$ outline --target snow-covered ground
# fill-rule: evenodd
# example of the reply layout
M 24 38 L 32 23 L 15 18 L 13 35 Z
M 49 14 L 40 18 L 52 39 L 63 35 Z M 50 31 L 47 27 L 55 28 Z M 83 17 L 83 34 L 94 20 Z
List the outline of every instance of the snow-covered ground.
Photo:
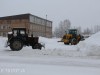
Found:
M 87 59 L 73 58 L 57 57 L 42 57 L 38 56 L 37 58 L 37 56 L 31 57 L 11 56 L 1 56 L 0 59 L 1 63 L 0 61 L 0 75 L 23 75 L 21 74 L 28 75 L 100 75 L 100 60 L 94 59 Z
M 23 75 L 21 74 L 28 75 L 100 75 L 100 42 L 99 44 L 100 38 L 100 32 L 99 32 L 88 38 L 84 41 L 82 41 L 77 45 L 64 45 L 64 44 L 60 42 L 56 42 L 60 40 L 60 38 L 45 38 L 41 37 L 40 36 L 39 41 L 45 43 L 45 48 L 41 48 L 43 49 L 41 50 L 34 49 L 34 50 L 30 47 L 25 47 L 20 51 L 11 51 L 9 47 L 7 48 L 4 47 L 5 43 L 7 39 L 8 38 L 0 37 L 0 75 Z

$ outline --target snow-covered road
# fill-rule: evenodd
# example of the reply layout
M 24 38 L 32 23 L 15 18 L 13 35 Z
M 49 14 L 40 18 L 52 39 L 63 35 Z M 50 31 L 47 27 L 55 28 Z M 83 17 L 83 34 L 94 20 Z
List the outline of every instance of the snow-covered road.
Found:
M 91 59 L 81 58 L 77 58 L 67 57 L 69 58 L 63 57 L 59 57 L 45 56 L 41 56 L 27 57 L 23 57 L 9 56 L 1 56 L 0 59 L 0 63 L 7 63 L 5 62 L 9 63 L 13 63 L 26 64 L 35 64 L 50 65 L 55 65 L 68 66 L 72 66 L 87 67 L 96 67 L 100 68 L 100 60 L 98 59 Z
M 89 59 L 79 58 L 75 58 L 67 57 L 69 58 L 64 57 L 60 57 L 44 56 L 40 56 L 28 57 L 12 56 L 0 56 L 0 75 L 20 75 L 24 74 L 25 75 L 30 75 L 28 74 L 33 75 L 68 75 L 66 74 L 71 75 L 100 75 L 100 60 L 96 59 Z
M 8 47 L 7 49 L 5 48 L 6 49 L 1 49 L 0 54 L 0 75 L 68 75 L 66 74 L 71 75 L 100 75 L 100 60 L 96 58 L 97 59 L 90 57 L 73 57 L 75 56 L 70 57 L 58 55 L 49 55 L 45 54 L 45 50 L 33 50 L 30 48 L 23 48 L 23 50 L 19 51 L 11 51 Z M 73 53 L 75 52 L 73 51 L 72 51 Z

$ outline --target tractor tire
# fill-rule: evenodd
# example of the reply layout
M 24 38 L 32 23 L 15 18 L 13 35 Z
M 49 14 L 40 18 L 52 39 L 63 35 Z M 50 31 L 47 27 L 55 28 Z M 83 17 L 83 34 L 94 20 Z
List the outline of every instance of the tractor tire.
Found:
M 40 43 L 35 44 L 33 47 L 32 45 L 32 49 L 40 49 L 41 51 L 42 47 Z
M 76 45 L 78 43 L 76 39 L 74 37 L 71 41 L 71 45 Z
M 23 48 L 23 44 L 21 40 L 17 39 L 15 39 L 10 42 L 10 47 L 12 51 L 18 51 L 22 49 Z

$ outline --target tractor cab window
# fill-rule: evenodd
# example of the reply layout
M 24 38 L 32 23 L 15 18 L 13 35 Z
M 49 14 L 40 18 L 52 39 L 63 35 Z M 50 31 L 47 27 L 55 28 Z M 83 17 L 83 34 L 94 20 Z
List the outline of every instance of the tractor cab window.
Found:
M 22 36 L 26 35 L 26 31 L 23 27 L 23 29 L 21 28 L 17 29 L 19 28 L 14 28 L 12 31 L 14 36 Z
M 18 32 L 17 30 L 14 30 L 13 33 L 14 36 L 17 36 Z
M 69 34 L 77 34 L 77 31 L 75 30 L 69 30 Z
M 22 30 L 21 29 L 20 34 L 25 34 L 25 32 L 26 31 Z
M 77 31 L 75 30 L 72 32 L 75 34 L 77 34 Z

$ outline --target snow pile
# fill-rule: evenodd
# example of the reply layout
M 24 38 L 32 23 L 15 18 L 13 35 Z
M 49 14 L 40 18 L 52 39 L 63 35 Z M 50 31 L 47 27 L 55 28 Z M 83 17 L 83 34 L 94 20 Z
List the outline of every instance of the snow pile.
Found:
M 42 49 L 42 50 L 38 52 L 40 56 L 40 54 L 43 55 L 41 54 L 46 55 L 52 55 L 65 56 L 83 56 L 85 55 L 80 52 L 82 51 L 78 51 L 80 50 L 76 47 L 78 46 L 72 45 L 64 45 L 64 43 L 62 42 L 57 42 L 61 40 L 61 38 L 48 38 L 40 37 L 39 42 L 41 42 L 45 43 L 45 49 Z M 37 52 L 36 51 L 36 53 L 37 53 Z
M 4 49 L 5 46 L 7 41 L 7 38 L 3 37 L 0 37 L 0 49 Z
M 24 56 L 28 56 L 39 55 L 43 55 L 58 56 L 68 56 L 72 57 L 76 56 L 80 57 L 78 56 L 100 56 L 100 42 L 99 44 L 100 38 L 100 32 L 97 32 L 99 33 L 93 35 L 84 41 L 80 41 L 78 45 L 64 45 L 64 43 L 62 42 L 56 42 L 61 40 L 61 38 L 49 38 L 39 37 L 39 42 L 41 43 L 45 43 L 45 48 L 42 48 L 42 50 L 36 50 L 38 49 L 33 50 L 31 46 L 29 47 L 25 47 L 20 51 L 16 51 L 6 52 L 10 50 L 9 46 L 8 48 L 3 47 L 5 46 L 5 43 L 7 39 L 8 38 L 0 37 L 0 51 L 1 51 L 0 55 L 14 55 L 12 56 L 16 55 L 21 56 L 19 55 Z
M 41 48 L 43 49 L 41 50 L 34 49 L 34 51 L 31 46 L 27 47 L 28 46 L 24 47 L 21 51 L 11 51 L 11 49 L 9 47 L 5 48 L 4 46 L 7 39 L 8 38 L 0 37 L 0 51 L 1 51 L 0 55 L 3 55 L 16 56 L 14 55 L 19 56 L 30 56 L 39 55 L 43 55 L 58 56 L 71 56 L 69 57 L 76 56 L 82 56 L 83 55 L 84 57 L 84 54 L 80 53 L 82 52 L 78 50 L 77 46 L 72 45 L 74 46 L 70 45 L 64 45 L 64 43 L 62 42 L 56 42 L 62 39 L 58 38 L 49 38 L 39 37 L 39 42 L 41 42 L 45 43 L 45 48 Z
M 85 40 L 86 41 L 81 42 L 77 45 L 81 51 L 84 51 L 87 55 L 92 56 L 100 56 L 100 32 L 99 32 L 95 34 Z
M 65 46 L 63 42 L 57 42 L 61 40 L 61 38 L 49 38 L 39 37 L 39 41 L 41 44 L 41 42 L 45 43 L 45 47 L 46 49 L 57 50 L 76 50 L 75 46 L 66 45 Z

